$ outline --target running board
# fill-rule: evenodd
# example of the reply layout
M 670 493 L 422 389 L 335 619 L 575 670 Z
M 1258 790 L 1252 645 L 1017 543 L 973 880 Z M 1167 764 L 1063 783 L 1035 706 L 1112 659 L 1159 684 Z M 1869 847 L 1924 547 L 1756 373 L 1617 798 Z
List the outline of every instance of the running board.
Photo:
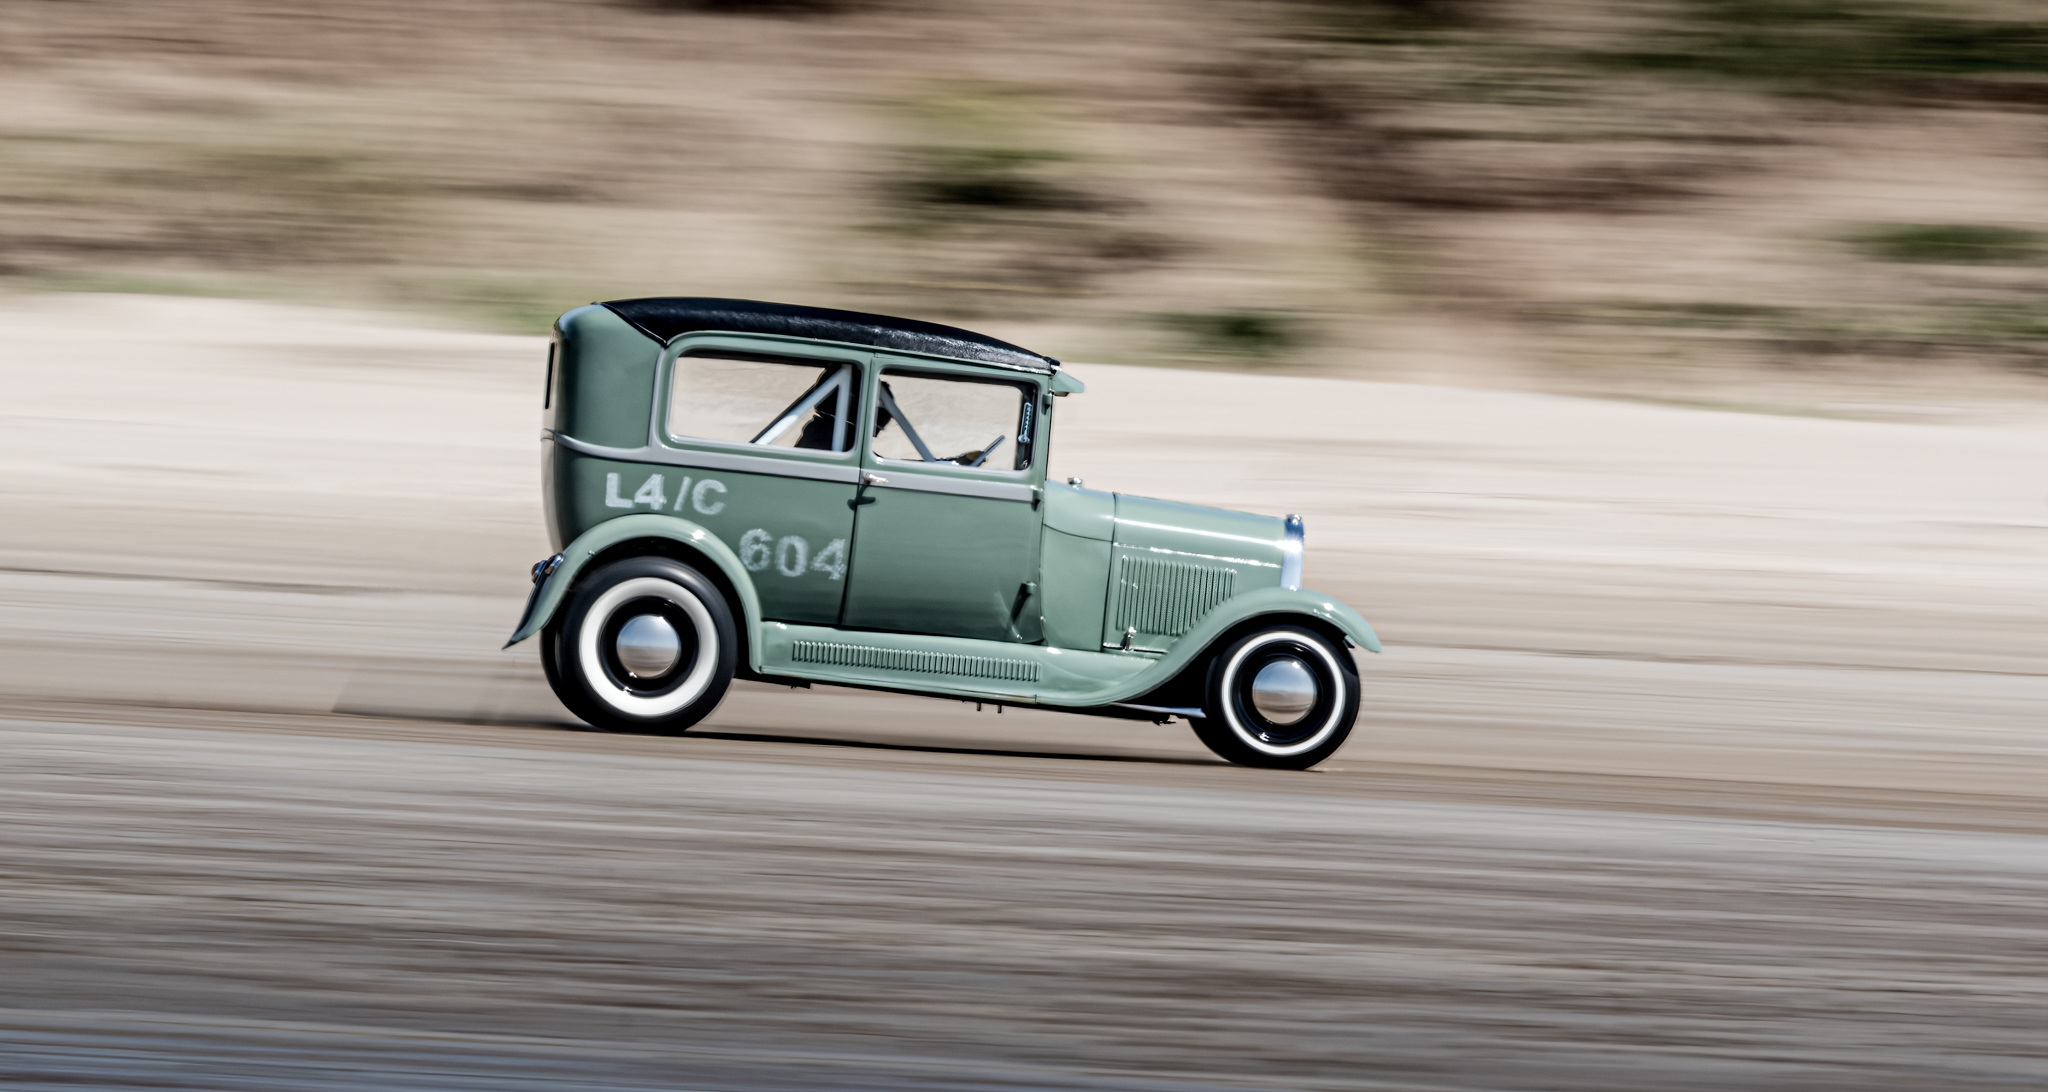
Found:
M 759 630 L 762 673 L 810 680 L 982 700 L 1073 706 L 1135 678 L 1158 663 L 1158 657 L 1139 653 L 1107 653 L 951 637 L 850 630 L 770 621 Z

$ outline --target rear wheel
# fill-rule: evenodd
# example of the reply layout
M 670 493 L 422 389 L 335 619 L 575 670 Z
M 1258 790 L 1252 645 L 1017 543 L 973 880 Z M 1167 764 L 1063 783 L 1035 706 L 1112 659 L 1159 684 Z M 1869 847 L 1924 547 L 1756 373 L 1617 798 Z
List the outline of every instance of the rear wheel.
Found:
M 1265 768 L 1308 769 L 1334 753 L 1348 737 L 1358 711 L 1359 691 L 1356 667 L 1348 653 L 1329 639 L 1303 626 L 1277 625 L 1252 631 L 1225 646 L 1210 662 L 1205 697 L 1205 718 L 1191 722 L 1198 736 L 1213 752 L 1232 763 Z
M 640 557 L 609 564 L 577 585 L 557 622 L 544 633 L 542 652 L 549 680 L 567 710 L 598 728 L 611 731 L 680 734 L 709 714 L 721 701 L 736 670 L 737 638 L 731 610 L 717 587 L 693 568 L 668 558 Z
M 562 670 L 559 650 L 561 643 L 562 620 L 560 613 L 537 635 L 544 674 L 552 690 L 570 713 L 587 724 L 596 727 L 595 716 L 582 692 L 568 684 Z

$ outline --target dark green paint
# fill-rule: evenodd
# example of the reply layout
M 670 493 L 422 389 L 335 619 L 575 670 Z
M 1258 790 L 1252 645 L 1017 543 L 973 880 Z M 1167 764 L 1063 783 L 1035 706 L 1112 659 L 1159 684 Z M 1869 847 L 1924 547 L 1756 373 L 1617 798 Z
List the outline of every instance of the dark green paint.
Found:
M 664 349 L 603 307 L 571 310 L 558 321 L 547 427 L 587 444 L 657 452 L 647 462 L 581 455 L 550 442 L 543 461 L 550 531 L 562 548 L 563 564 L 538 587 L 512 644 L 541 630 L 592 558 L 613 546 L 661 538 L 696 551 L 736 588 L 752 669 L 765 674 L 962 697 L 1081 708 L 1133 700 L 1169 681 L 1234 625 L 1264 617 L 1320 620 L 1373 652 L 1380 644 L 1362 617 L 1326 595 L 1278 588 L 1282 523 L 1279 519 L 1044 482 L 1055 394 L 1084 389 L 1063 371 L 1047 377 L 957 361 L 878 355 L 860 347 L 760 335 L 691 335 Z M 871 436 L 878 370 L 887 363 L 1021 383 L 1038 412 L 1032 466 L 1020 473 L 878 460 L 866 448 L 839 455 L 670 438 L 666 433 L 667 376 L 677 354 L 703 348 L 850 361 L 861 367 L 863 395 L 857 436 Z M 1176 634 L 1146 636 L 1130 651 L 1115 649 L 1118 558 L 1150 559 L 1233 573 L 1233 595 Z M 998 499 L 775 474 L 666 465 L 657 460 L 725 454 L 890 475 L 1000 484 L 1030 492 L 1019 499 Z M 936 655 L 1007 664 L 990 677 L 899 666 L 940 662 Z M 853 647 L 857 654 L 828 662 L 796 653 L 798 641 Z M 818 557 L 842 539 L 847 569 L 836 578 Z
M 1055 647 L 1096 651 L 1102 638 L 1105 596 L 1110 570 L 1111 544 L 1106 540 L 1066 534 L 1047 525 L 1042 534 L 1039 586 L 1042 605 L 1043 632 L 1046 643 Z
M 575 525 L 587 530 L 628 512 L 677 516 L 709 531 L 742 560 L 756 587 L 764 618 L 836 625 L 846 580 L 812 566 L 835 539 L 843 553 L 851 543 L 852 515 L 845 503 L 854 493 L 853 485 L 760 474 L 622 462 L 566 454 Z M 635 494 L 658 489 L 664 499 L 660 506 L 631 500 Z M 618 474 L 618 491 L 612 492 L 607 478 Z
M 1041 378 L 1006 371 L 997 377 L 1023 387 L 1035 419 L 1031 465 L 1022 471 L 1006 471 L 880 459 L 863 444 L 862 467 L 887 480 L 887 485 L 868 489 L 856 518 L 854 562 L 842 621 L 848 627 L 943 635 L 995 641 L 1034 642 L 1041 638 L 1040 605 L 1026 586 L 1037 584 L 1039 532 L 1043 517 L 1036 493 L 1028 499 L 996 499 L 902 488 L 915 481 L 1037 490 L 1043 480 L 1043 451 L 1049 434 L 1041 407 L 1046 400 Z M 878 354 L 875 369 L 911 366 L 927 374 L 991 378 L 992 369 Z M 871 408 L 876 400 L 871 378 L 864 401 Z
M 1039 638 L 1038 609 L 1023 588 L 1036 580 L 1039 515 L 1030 503 L 887 488 L 870 489 L 871 503 L 861 506 L 857 520 L 853 570 L 849 577 L 844 622 L 849 627 L 1010 641 L 1034 641 Z M 898 479 L 910 473 L 893 467 L 887 473 Z
M 1087 489 L 1064 483 L 1047 483 L 1044 495 L 1044 520 L 1048 528 L 1080 537 L 1111 541 L 1115 534 L 1115 495 L 1105 491 Z
M 562 561 L 555 571 L 542 581 L 530 601 L 528 611 L 505 648 L 534 636 L 550 621 L 570 589 L 592 558 L 616 545 L 643 540 L 664 540 L 692 549 L 704 557 L 728 579 L 739 599 L 736 621 L 753 633 L 763 622 L 753 582 L 735 554 L 705 528 L 681 517 L 638 514 L 620 516 L 594 527 L 559 550 Z M 760 669 L 759 645 L 753 644 L 750 651 L 750 667 Z
M 547 426 L 590 443 L 620 447 L 637 447 L 646 439 L 651 409 L 656 368 L 662 348 L 606 308 L 593 305 L 568 311 L 557 321 L 558 352 Z

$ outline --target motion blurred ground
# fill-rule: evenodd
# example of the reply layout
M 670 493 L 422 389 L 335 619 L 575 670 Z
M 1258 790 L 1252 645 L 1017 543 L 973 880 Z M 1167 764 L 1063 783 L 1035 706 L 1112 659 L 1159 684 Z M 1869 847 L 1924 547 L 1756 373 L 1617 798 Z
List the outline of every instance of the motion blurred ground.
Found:
M 1059 405 L 1052 471 L 1110 489 L 1308 518 L 1307 582 L 1355 604 L 1380 628 L 1390 650 L 1363 663 L 1370 697 L 1351 761 L 2032 794 L 2047 781 L 2048 742 L 2034 734 L 2048 653 L 2047 493 L 2024 469 L 2048 455 L 2038 416 L 1938 425 L 1774 416 L 1451 388 L 1075 365 L 1091 390 Z M 5 693 L 20 697 L 299 712 L 349 711 L 529 722 L 561 720 L 529 648 L 496 650 L 519 612 L 528 564 L 544 555 L 536 469 L 540 340 L 427 330 L 342 313 L 248 303 L 97 295 L 20 301 L 6 309 L 4 471 Z M 1043 730 L 1075 747 L 1165 743 L 1195 755 L 1181 732 L 1044 716 L 1027 732 L 955 704 L 818 693 L 742 693 L 715 723 L 773 730 L 993 732 L 1015 745 Z
M 1358 1090 L 2037 1089 L 2048 1075 L 2040 1034 L 2047 809 L 2041 488 L 2044 431 L 2023 417 L 1937 425 L 1747 414 L 1453 388 L 1076 365 L 1091 389 L 1057 409 L 1054 470 L 1106 487 L 1308 516 L 1308 582 L 1355 603 L 1382 628 L 1388 652 L 1361 658 L 1367 700 L 1353 741 L 1317 773 L 1289 774 L 1217 765 L 1183 728 L 908 698 L 740 685 L 709 723 L 676 740 L 579 732 L 546 692 L 529 647 L 500 652 L 537 556 L 539 339 L 428 331 L 369 316 L 241 302 L 90 295 L 9 302 L 0 351 L 0 789 L 0 1073 L 25 1090 L 846 1089 Z

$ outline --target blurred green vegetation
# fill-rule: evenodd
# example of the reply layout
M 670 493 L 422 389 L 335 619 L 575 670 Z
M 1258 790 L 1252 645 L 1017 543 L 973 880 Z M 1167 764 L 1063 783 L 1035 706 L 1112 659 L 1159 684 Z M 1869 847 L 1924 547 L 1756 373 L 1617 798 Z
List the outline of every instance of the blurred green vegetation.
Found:
M 1470 27 L 1480 24 L 1488 10 L 1490 0 L 1307 0 L 1309 22 L 1319 36 L 1365 44 L 1409 44 L 1433 32 Z
M 1948 307 L 1945 324 L 1947 330 L 1963 338 L 1995 345 L 2018 346 L 2035 357 L 2036 366 L 2048 366 L 2048 303 L 2030 302 L 1992 302 L 1972 301 Z
M 635 0 L 640 6 L 654 10 L 680 12 L 706 12 L 759 15 L 813 15 L 845 13 L 873 5 L 863 0 Z
M 1953 14 L 1940 8 L 1875 0 L 1681 0 L 1678 20 L 1653 34 L 1642 47 L 1609 54 L 1607 60 L 1645 69 L 1696 73 L 1809 87 L 1841 86 L 1914 76 L 1970 76 L 2048 73 L 2048 23 Z
M 954 84 L 900 103 L 896 112 L 911 141 L 897 147 L 884 186 L 885 196 L 896 208 L 900 226 L 916 229 L 951 220 L 1007 215 L 1042 220 L 1045 214 L 1090 210 L 1101 203 L 1060 171 L 1079 162 L 1077 156 L 1048 146 L 1046 108 L 1037 95 L 998 85 Z
M 948 316 L 961 320 L 1033 310 L 1032 300 L 1086 296 L 1105 278 L 1159 264 L 1181 251 L 1176 241 L 1140 223 L 1144 202 L 1120 193 L 1100 161 L 1059 146 L 1068 127 L 1058 115 L 1059 101 L 1038 90 L 991 82 L 951 81 L 895 103 L 890 113 L 904 139 L 885 151 L 878 181 L 879 234 L 891 243 L 875 265 L 892 271 L 877 287 L 910 290 L 926 296 Z
M 1637 303 L 1618 306 L 1615 313 L 1602 316 L 1606 321 L 1710 329 L 1736 329 L 1768 326 L 1794 320 L 1799 313 L 1796 309 L 1787 307 L 1718 301 L 1675 303 Z
M 902 201 L 920 211 L 1013 210 L 1048 210 L 1086 207 L 1085 197 L 1042 176 L 1042 165 L 1066 161 L 1069 157 L 1039 149 L 983 146 L 977 147 L 929 146 L 905 150 L 906 168 L 895 183 Z
M 1843 233 L 1843 240 L 1864 256 L 1885 261 L 1929 263 L 2015 263 L 2032 261 L 2041 257 L 2048 238 L 2042 232 L 2001 226 L 1964 224 L 1874 224 L 1859 226 Z
M 1206 312 L 1172 312 L 1158 316 L 1160 323 L 1180 337 L 1182 350 L 1200 357 L 1218 357 L 1247 361 L 1270 362 L 1309 344 L 1308 331 L 1298 317 L 1271 311 L 1249 310 L 1226 310 Z
M 611 286 L 554 283 L 510 278 L 492 279 L 455 275 L 437 278 L 409 278 L 386 288 L 391 297 L 408 301 L 412 308 L 456 316 L 486 329 L 510 333 L 538 333 L 550 329 L 555 318 L 568 309 L 595 301 L 619 298 L 634 294 Z
M 1732 351 L 1781 363 L 1844 357 L 1925 361 L 1943 358 L 1994 359 L 2029 371 L 2048 372 L 2048 303 L 1951 298 L 1910 305 L 1868 306 L 1781 306 L 1722 301 L 1648 303 L 1627 301 L 1553 311 L 1543 316 L 1552 323 L 1583 324 L 1588 328 L 1634 327 L 1665 331 L 1699 351 L 1722 354 Z

